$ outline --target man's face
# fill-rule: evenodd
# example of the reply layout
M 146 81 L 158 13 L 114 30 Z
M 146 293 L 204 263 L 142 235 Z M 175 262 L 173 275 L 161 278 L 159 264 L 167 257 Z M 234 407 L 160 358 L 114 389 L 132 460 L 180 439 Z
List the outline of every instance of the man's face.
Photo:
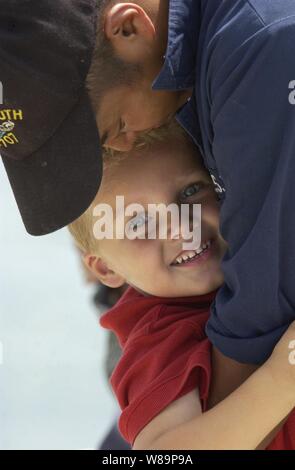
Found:
M 123 86 L 117 87 L 105 93 L 101 101 L 100 105 L 96 118 L 103 146 L 119 151 L 127 151 L 131 150 L 135 141 L 141 132 L 157 128 L 168 122 L 178 109 L 181 103 L 179 94 L 172 92 L 152 91 L 150 83 L 141 82 L 136 86 Z
M 173 236 L 170 225 L 170 236 L 166 239 L 130 239 L 98 240 L 99 255 L 111 270 L 119 274 L 131 285 L 147 294 L 158 296 L 173 297 L 200 295 L 213 291 L 221 285 L 223 278 L 220 263 L 227 247 L 219 232 L 219 204 L 211 180 L 192 145 L 176 141 L 171 137 L 170 142 L 158 143 L 152 150 L 142 149 L 138 152 L 134 152 L 122 162 L 106 170 L 103 182 L 95 203 L 111 205 L 115 215 L 116 195 L 122 195 L 125 199 L 125 205 L 137 203 L 144 207 L 143 213 L 136 216 L 126 217 L 124 213 L 118 214 L 118 222 L 122 222 L 127 227 L 136 227 L 148 235 L 147 216 L 148 204 L 179 204 L 202 204 L 202 245 L 211 245 L 196 257 L 196 252 L 183 250 L 184 239 Z

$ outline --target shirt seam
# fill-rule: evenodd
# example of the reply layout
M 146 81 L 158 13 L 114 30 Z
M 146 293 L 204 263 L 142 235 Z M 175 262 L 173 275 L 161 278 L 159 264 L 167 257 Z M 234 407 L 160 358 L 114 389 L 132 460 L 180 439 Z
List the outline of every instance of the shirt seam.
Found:
M 165 305 L 161 305 L 160 308 L 159 308 L 155 319 L 154 319 L 145 326 L 145 330 L 147 330 L 139 336 L 135 338 L 131 344 L 129 346 L 129 338 L 128 336 L 124 347 L 124 353 L 129 349 L 130 349 L 135 345 L 137 345 L 133 343 L 137 343 L 137 341 L 142 339 L 142 338 L 146 337 L 151 334 L 150 333 L 151 324 L 152 324 L 158 320 L 160 314 L 165 307 L 166 309 L 166 306 Z
M 267 26 L 266 22 L 264 21 L 262 17 L 252 3 L 251 0 L 247 0 L 247 2 L 250 7 L 255 13 L 256 15 L 259 19 L 261 23 L 265 26 Z
M 163 334 L 162 330 L 155 332 L 150 333 L 151 324 L 147 325 L 148 331 L 139 336 L 134 339 L 132 343 L 128 344 L 127 342 L 125 346 L 124 345 L 124 349 L 123 353 L 125 353 L 134 347 L 137 346 L 138 341 L 142 340 L 144 338 L 149 336 L 150 335 L 154 335 L 152 336 L 157 337 L 157 335 Z M 184 319 L 178 320 L 186 324 L 194 327 L 197 331 L 194 332 L 194 334 L 202 333 L 203 329 L 199 325 L 198 323 L 195 324 L 194 322 L 188 319 L 182 318 Z M 207 338 L 206 337 L 205 335 L 203 338 L 197 338 L 198 342 L 200 342 Z M 157 319 L 152 322 L 156 322 L 159 318 L 160 310 Z

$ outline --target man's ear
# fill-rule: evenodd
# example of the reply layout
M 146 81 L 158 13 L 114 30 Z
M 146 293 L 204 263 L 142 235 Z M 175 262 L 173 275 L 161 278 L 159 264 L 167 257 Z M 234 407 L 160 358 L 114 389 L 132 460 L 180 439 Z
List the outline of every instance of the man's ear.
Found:
M 145 11 L 139 5 L 131 3 L 118 3 L 111 8 L 107 13 L 105 18 L 104 27 L 105 34 L 107 38 L 112 44 L 114 49 L 119 57 L 126 62 L 135 63 L 143 62 L 145 55 L 151 51 L 151 47 L 156 35 L 155 27 L 151 19 Z
M 105 285 L 112 288 L 118 288 L 124 285 L 126 281 L 122 276 L 109 269 L 106 263 L 100 258 L 94 255 L 87 254 L 83 256 L 83 261 L 86 266 L 99 281 Z

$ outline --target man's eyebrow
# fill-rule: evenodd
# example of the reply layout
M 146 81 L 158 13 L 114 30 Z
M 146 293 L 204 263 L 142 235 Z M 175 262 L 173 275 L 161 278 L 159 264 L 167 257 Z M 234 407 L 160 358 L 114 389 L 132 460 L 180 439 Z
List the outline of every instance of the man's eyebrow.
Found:
M 101 138 L 101 146 L 104 146 L 109 136 L 109 132 L 107 131 L 105 132 L 104 133 Z

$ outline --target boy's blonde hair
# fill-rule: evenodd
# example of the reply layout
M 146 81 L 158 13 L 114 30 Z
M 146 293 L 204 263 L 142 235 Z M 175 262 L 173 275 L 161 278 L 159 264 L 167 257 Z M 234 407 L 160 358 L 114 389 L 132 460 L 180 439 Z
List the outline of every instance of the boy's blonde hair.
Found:
M 78 248 L 85 254 L 93 254 L 97 253 L 98 245 L 93 233 L 93 215 L 94 201 L 87 210 L 77 219 L 68 226 L 69 231 L 73 237 Z M 157 129 L 155 129 L 146 133 L 142 133 L 136 142 L 134 151 L 138 151 L 140 149 L 148 149 L 160 142 L 165 142 L 171 137 L 181 140 L 190 140 L 190 138 L 176 121 L 172 120 L 167 124 Z M 104 170 L 111 167 L 112 169 L 115 165 L 122 164 L 122 160 L 129 157 L 130 152 L 119 152 L 108 149 L 104 149 L 103 156 L 103 162 Z

